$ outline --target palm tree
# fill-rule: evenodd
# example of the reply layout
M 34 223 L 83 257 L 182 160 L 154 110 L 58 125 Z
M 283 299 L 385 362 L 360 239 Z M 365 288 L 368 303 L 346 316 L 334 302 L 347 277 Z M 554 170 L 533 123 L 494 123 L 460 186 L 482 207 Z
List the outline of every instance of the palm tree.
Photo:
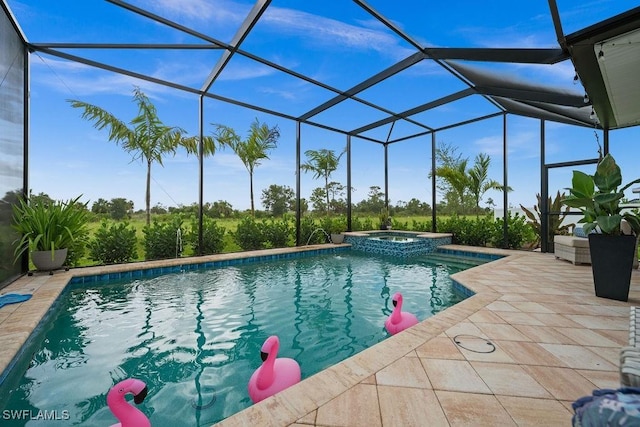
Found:
M 309 150 L 305 151 L 305 155 L 308 159 L 307 162 L 301 165 L 301 169 L 305 172 L 314 172 L 314 179 L 324 177 L 325 183 L 326 209 L 328 215 L 330 206 L 329 193 L 329 180 L 331 175 L 338 167 L 340 159 L 345 152 L 345 149 L 337 157 L 333 150 L 325 149 L 318 150 Z
M 133 99 L 138 105 L 138 115 L 132 119 L 129 125 L 100 107 L 77 100 L 68 100 L 74 108 L 80 108 L 84 110 L 81 117 L 94 122 L 94 127 L 99 130 L 107 128 L 109 132 L 109 140 L 122 145 L 125 151 L 133 154 L 133 160 L 140 160 L 147 164 L 146 189 L 146 224 L 150 225 L 150 199 L 151 166 L 154 161 L 163 166 L 163 156 L 168 153 L 175 154 L 179 146 L 184 147 L 190 153 L 197 153 L 198 137 L 184 137 L 185 131 L 178 127 L 171 127 L 164 124 L 158 117 L 156 107 L 139 88 L 135 86 Z M 212 138 L 205 138 L 203 142 L 203 150 L 206 155 L 213 155 L 215 148 Z
M 254 206 L 254 200 L 253 177 L 255 168 L 260 165 L 262 159 L 269 159 L 268 152 L 276 148 L 278 139 L 280 135 L 279 130 L 277 126 L 270 128 L 264 123 L 261 124 L 257 119 L 251 124 L 249 134 L 246 140 L 242 140 L 232 128 L 218 124 L 214 133 L 214 137 L 220 147 L 229 146 L 241 160 L 249 173 L 250 179 L 250 190 L 251 212 L 253 216 L 255 211 Z
M 468 172 L 468 185 L 469 191 L 472 195 L 475 203 L 475 207 L 479 209 L 479 203 L 482 197 L 488 190 L 492 189 L 502 191 L 504 187 L 497 181 L 488 178 L 488 171 L 491 159 L 487 154 L 481 153 L 476 156 L 474 165 Z M 508 186 L 507 191 L 511 190 Z
M 457 198 L 462 209 L 464 206 L 464 199 L 470 184 L 470 179 L 466 170 L 468 159 L 463 159 L 453 165 L 441 166 L 436 169 L 436 175 L 441 177 L 449 184 L 451 191 Z

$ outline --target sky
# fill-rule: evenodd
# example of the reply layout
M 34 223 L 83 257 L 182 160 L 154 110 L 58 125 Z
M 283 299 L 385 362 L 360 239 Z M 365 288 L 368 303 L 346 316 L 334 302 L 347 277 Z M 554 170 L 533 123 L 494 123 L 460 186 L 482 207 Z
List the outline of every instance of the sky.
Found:
M 43 192 L 56 199 L 69 199 L 81 195 L 84 202 L 123 197 L 134 202 L 135 210 L 144 209 L 146 166 L 108 139 L 107 131 L 97 131 L 67 100 L 74 99 L 100 106 L 127 123 L 138 113 L 131 93 L 139 86 L 155 105 L 164 124 L 181 127 L 190 135 L 198 135 L 198 95 L 41 53 L 31 53 L 31 107 L 29 188 L 35 193 Z M 338 90 L 347 90 L 417 51 L 352 1 L 307 2 L 274 0 L 240 48 Z M 516 2 L 497 0 L 491 2 L 461 1 L 434 6 L 432 2 L 374 0 L 367 2 L 422 45 L 434 47 L 497 47 L 558 48 L 547 1 Z M 203 43 L 197 38 L 145 18 L 112 3 L 100 1 L 7 0 L 29 42 L 122 43 Z M 334 93 L 236 54 L 209 90 L 213 94 L 297 117 L 334 97 Z M 259 210 L 261 191 L 273 184 L 295 187 L 295 121 L 211 99 L 204 99 L 204 134 L 211 135 L 216 123 L 233 127 L 244 138 L 253 119 L 280 128 L 278 146 L 254 172 L 255 203 Z M 221 49 L 149 50 L 65 49 L 68 53 L 200 89 L 222 53 Z M 359 98 L 399 113 L 467 87 L 433 61 L 424 61 L 359 94 Z M 132 4 L 228 44 L 254 3 L 246 0 L 134 0 Z M 507 123 L 509 205 L 533 207 L 540 188 L 540 121 L 508 114 Z M 391 204 L 415 198 L 431 203 L 431 185 L 428 175 L 431 162 L 430 135 L 388 145 L 389 196 Z M 151 205 L 174 206 L 198 202 L 198 159 L 181 150 L 152 167 Z M 499 117 L 436 133 L 436 143 L 453 146 L 472 163 L 478 153 L 491 155 L 490 179 L 503 180 L 503 120 Z M 240 211 L 250 207 L 248 171 L 231 150 L 221 150 L 204 161 L 204 202 L 224 200 Z M 546 121 L 546 162 L 551 163 L 597 157 L 599 131 Z M 368 197 L 370 186 L 385 187 L 383 145 L 354 137 L 352 141 L 352 198 L 355 203 Z M 577 93 L 585 93 L 569 61 L 551 65 L 467 63 L 526 82 L 542 83 Z M 638 6 L 636 2 L 623 0 L 557 1 L 565 35 Z M 435 128 L 499 111 L 482 97 L 476 95 L 415 115 L 415 119 Z M 311 119 L 339 129 L 353 130 L 385 117 L 385 113 L 349 99 Z M 640 156 L 640 129 L 630 128 L 610 132 L 610 150 L 622 168 L 624 183 L 636 178 Z M 339 153 L 346 147 L 346 136 L 313 126 L 301 125 L 302 151 L 327 148 Z M 382 141 L 411 135 L 422 130 L 414 125 L 400 122 L 365 133 Z M 551 171 L 549 194 L 570 186 L 571 168 Z M 308 172 L 301 177 L 301 196 L 306 198 L 324 183 Z M 346 155 L 330 179 L 346 185 Z M 500 207 L 503 195 L 491 190 L 483 198 L 482 207 L 490 197 Z M 590 174 L 594 167 L 581 167 Z

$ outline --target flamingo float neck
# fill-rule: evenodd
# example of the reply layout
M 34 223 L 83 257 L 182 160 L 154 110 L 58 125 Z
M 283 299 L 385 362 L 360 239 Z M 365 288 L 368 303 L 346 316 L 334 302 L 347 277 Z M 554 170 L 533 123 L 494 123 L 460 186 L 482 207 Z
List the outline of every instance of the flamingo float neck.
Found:
M 261 351 L 261 358 L 263 363 L 257 377 L 257 387 L 263 390 L 271 386 L 274 380 L 274 367 L 279 347 L 279 340 L 277 336 L 270 336 L 263 344 Z
M 393 311 L 390 317 L 390 322 L 395 325 L 402 321 L 402 305 L 403 299 L 401 294 L 397 293 L 393 297 L 392 303 L 394 307 Z

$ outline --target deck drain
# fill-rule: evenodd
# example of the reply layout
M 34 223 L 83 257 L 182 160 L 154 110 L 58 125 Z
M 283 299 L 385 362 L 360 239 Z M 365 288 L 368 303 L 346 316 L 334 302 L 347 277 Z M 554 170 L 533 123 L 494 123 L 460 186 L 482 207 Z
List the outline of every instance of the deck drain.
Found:
M 466 350 L 478 353 L 490 353 L 495 352 L 496 348 L 494 344 L 488 340 L 477 336 L 461 334 L 454 337 L 454 342 L 460 347 Z

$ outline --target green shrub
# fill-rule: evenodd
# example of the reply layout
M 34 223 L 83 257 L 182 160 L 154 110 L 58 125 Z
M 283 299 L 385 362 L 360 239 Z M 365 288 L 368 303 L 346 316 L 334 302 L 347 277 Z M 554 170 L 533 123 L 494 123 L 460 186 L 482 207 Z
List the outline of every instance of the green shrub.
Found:
M 432 230 L 432 221 L 430 220 L 421 222 L 414 219 L 410 228 L 409 229 L 414 231 L 427 232 L 431 232 Z
M 245 216 L 238 225 L 235 233 L 234 234 L 234 239 L 243 251 L 263 249 L 265 246 L 265 237 L 262 229 L 261 224 L 257 223 L 252 216 Z
M 365 231 L 374 230 L 374 227 L 373 222 L 371 218 L 367 217 L 361 219 L 356 217 L 357 218 L 352 218 L 352 230 L 355 231 Z
M 409 230 L 409 222 L 407 221 L 402 222 L 404 221 L 397 220 L 394 218 L 390 218 L 391 226 L 392 224 L 392 229 L 401 230 Z
M 443 233 L 452 233 L 452 244 L 462 244 L 463 238 L 461 219 L 456 215 L 446 218 L 437 218 L 437 231 Z
M 172 258 L 180 256 L 182 251 L 181 245 L 178 238 L 180 232 L 180 236 L 184 234 L 182 226 L 184 220 L 179 216 L 172 216 L 170 221 L 162 223 L 154 219 L 152 225 L 145 226 L 143 230 L 145 237 L 144 241 L 145 255 L 145 259 L 148 260 Z
M 341 216 L 333 217 L 327 216 L 322 219 L 320 223 L 320 227 L 328 234 L 336 233 L 341 233 L 347 230 L 347 221 L 346 216 Z
M 224 241 L 226 230 L 223 226 L 219 226 L 216 221 L 206 216 L 203 219 L 203 234 L 202 255 L 207 255 L 220 253 L 224 250 L 225 243 Z M 192 222 L 191 229 L 185 237 L 185 242 L 189 244 L 193 249 L 195 254 L 200 254 L 200 248 L 198 232 L 198 223 L 197 219 Z
M 67 256 L 64 265 L 71 267 L 77 267 L 80 265 L 80 261 L 83 257 L 86 251 L 86 242 L 88 238 L 87 236 L 78 236 L 76 238 L 68 249 Z
M 294 232 L 294 227 L 285 219 L 279 220 L 271 219 L 262 221 L 263 233 L 264 238 L 269 247 L 273 248 L 277 248 L 290 246 L 293 241 L 292 236 Z
M 306 216 L 301 219 L 300 224 L 300 245 L 313 244 L 319 244 L 328 242 L 323 232 L 317 231 L 321 227 L 310 217 Z
M 507 239 L 507 243 L 505 247 L 503 227 L 504 226 L 504 222 L 502 218 L 497 218 L 494 222 L 494 229 L 491 240 L 491 244 L 496 247 L 514 249 L 518 249 L 522 248 L 523 244 L 527 242 L 533 242 L 536 238 L 535 233 L 531 225 L 527 222 L 525 217 L 516 213 L 513 217 L 509 211 L 507 217 L 507 224 L 508 228 Z
M 492 235 L 492 225 L 494 221 L 492 217 L 478 217 L 474 220 L 466 219 L 462 220 L 462 229 L 465 243 L 463 244 L 474 246 L 486 246 L 491 239 Z
M 103 221 L 99 229 L 95 231 L 94 238 L 88 244 L 91 259 L 102 264 L 115 264 L 131 262 L 137 258 L 137 253 L 136 248 L 137 242 L 136 231 L 134 227 L 129 228 L 128 222 L 114 223 L 109 226 L 106 221 Z
M 478 217 L 471 219 L 455 215 L 447 219 L 438 219 L 438 232 L 453 233 L 452 243 L 457 244 L 475 246 L 486 246 L 488 242 L 492 239 L 494 230 L 493 219 L 490 217 Z

